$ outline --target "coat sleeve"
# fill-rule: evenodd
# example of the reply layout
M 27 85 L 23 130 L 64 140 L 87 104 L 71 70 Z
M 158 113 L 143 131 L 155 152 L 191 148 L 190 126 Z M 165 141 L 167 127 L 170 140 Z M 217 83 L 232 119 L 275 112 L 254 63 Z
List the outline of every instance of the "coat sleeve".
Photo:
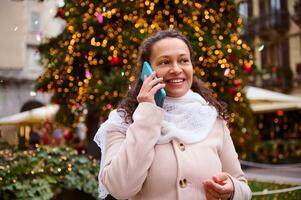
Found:
M 154 147 L 161 133 L 161 121 L 163 120 L 164 110 L 151 103 L 140 103 L 133 114 L 133 122 L 129 127 L 126 134 L 118 132 L 111 132 L 107 134 L 106 143 L 106 153 L 104 166 L 100 171 L 100 179 L 102 183 L 110 193 L 113 196 L 118 199 L 127 199 L 138 193 L 141 189 L 153 160 L 154 156 Z
M 251 199 L 252 195 L 252 193 L 248 185 L 247 180 L 244 175 L 243 171 L 242 171 L 240 163 L 238 159 L 238 155 L 235 150 L 233 142 L 230 135 L 230 131 L 229 130 L 225 124 L 223 124 L 223 128 L 224 132 L 222 147 L 220 154 L 220 158 L 222 163 L 222 168 L 223 172 L 227 172 L 230 177 L 232 181 L 234 188 L 234 192 L 232 198 L 232 199 L 237 200 L 247 200 Z

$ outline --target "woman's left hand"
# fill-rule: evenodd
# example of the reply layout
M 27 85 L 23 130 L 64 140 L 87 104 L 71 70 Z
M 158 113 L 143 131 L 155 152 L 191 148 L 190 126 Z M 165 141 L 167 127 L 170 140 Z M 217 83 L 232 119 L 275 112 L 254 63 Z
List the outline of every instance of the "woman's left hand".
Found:
M 233 183 L 232 182 L 229 176 L 225 173 L 220 173 L 220 174 L 213 176 L 212 179 L 207 179 L 202 182 L 203 184 L 207 200 L 224 200 L 228 199 L 232 196 L 234 189 Z

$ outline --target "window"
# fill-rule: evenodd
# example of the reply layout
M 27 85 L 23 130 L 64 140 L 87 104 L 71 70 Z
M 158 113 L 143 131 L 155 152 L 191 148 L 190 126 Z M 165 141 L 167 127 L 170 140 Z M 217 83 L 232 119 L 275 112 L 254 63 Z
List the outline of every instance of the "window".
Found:
M 260 16 L 266 16 L 270 14 L 270 0 L 260 0 L 259 3 L 259 10 Z
M 265 68 L 272 65 L 273 66 L 278 66 L 289 67 L 290 63 L 289 62 L 289 47 L 288 40 L 284 40 L 277 43 L 274 43 L 266 46 L 262 52 L 261 55 L 261 61 L 263 68 Z
M 30 27 L 30 31 L 33 32 L 40 32 L 40 13 L 35 11 L 33 11 L 32 13 L 31 11 Z
M 244 0 L 246 1 L 242 1 L 239 5 L 239 12 L 242 17 L 243 17 L 244 21 L 248 20 L 251 16 L 252 18 L 253 12 L 252 0 Z
M 241 16 L 242 16 L 244 20 L 247 20 L 248 18 L 248 6 L 247 2 L 242 2 L 241 4 L 240 2 L 239 8 L 239 12 Z
M 281 4 L 280 0 L 271 0 L 271 6 L 272 10 L 281 10 Z

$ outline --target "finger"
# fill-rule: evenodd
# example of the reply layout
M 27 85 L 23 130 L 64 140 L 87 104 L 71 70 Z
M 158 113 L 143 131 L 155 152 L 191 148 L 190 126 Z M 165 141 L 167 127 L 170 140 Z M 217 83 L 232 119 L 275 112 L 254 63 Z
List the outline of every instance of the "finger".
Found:
M 142 89 L 147 85 L 148 85 L 149 82 L 153 79 L 155 78 L 153 77 L 152 76 L 153 72 L 152 74 L 148 76 L 146 75 L 144 75 L 144 80 L 142 84 L 141 89 Z
M 164 88 L 166 84 L 164 83 L 160 83 L 160 80 L 157 81 L 157 80 L 153 82 L 152 82 L 147 85 L 142 89 L 141 89 L 143 93 L 146 93 L 146 95 L 150 95 L 148 94 L 154 95 L 160 88 Z
M 160 83 L 156 85 L 149 91 L 150 94 L 155 95 L 158 90 L 165 87 L 165 84 L 164 83 Z
M 156 72 L 154 71 L 148 76 L 145 75 L 144 78 L 144 82 L 148 83 L 149 82 L 153 80 L 156 76 Z
M 216 200 L 217 198 L 213 196 L 209 193 L 206 191 L 205 192 L 206 200 Z
M 151 89 L 152 88 L 159 83 L 163 82 L 163 78 L 161 77 L 162 78 L 153 79 L 149 79 L 143 83 L 142 87 L 140 87 L 144 90 L 145 89 L 146 91 L 150 91 Z
M 155 78 L 155 71 L 153 71 L 149 76 L 145 75 L 144 76 L 144 81 L 143 79 L 142 87 L 140 88 L 146 87 L 144 86 L 148 85 L 149 82 Z
M 232 190 L 230 185 L 229 184 L 221 185 L 217 183 L 216 184 L 213 180 L 209 180 L 208 183 L 208 187 L 218 194 L 221 195 L 226 194 L 228 194 L 226 195 L 231 194 Z
M 218 193 L 212 189 L 208 187 L 205 186 L 205 191 L 207 199 L 207 200 L 212 199 L 227 199 L 232 195 L 230 194 L 222 194 Z
M 223 173 L 216 175 L 212 177 L 214 181 L 218 183 L 222 183 L 226 180 L 230 178 L 229 177 L 226 173 Z
M 155 79 L 151 80 L 148 84 L 152 86 L 157 85 L 159 83 L 163 83 L 163 78 L 162 77 Z
M 207 200 L 210 199 L 219 199 L 219 195 L 210 189 L 206 189 L 205 191 L 207 199 Z
M 213 187 L 212 184 L 211 180 L 206 180 L 208 181 L 204 181 L 203 183 L 205 191 L 209 193 L 207 194 L 210 194 L 212 197 L 217 198 L 219 197 L 219 193 L 212 188 Z

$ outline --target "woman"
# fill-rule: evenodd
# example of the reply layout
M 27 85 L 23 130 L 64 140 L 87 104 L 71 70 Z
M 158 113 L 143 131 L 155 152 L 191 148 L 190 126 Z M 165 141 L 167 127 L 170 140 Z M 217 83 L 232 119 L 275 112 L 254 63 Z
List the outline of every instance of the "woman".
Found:
M 96 135 L 95 140 L 101 148 L 103 153 L 99 178 L 101 197 L 109 193 L 117 199 L 152 199 L 161 200 L 187 199 L 191 200 L 212 199 L 251 199 L 251 193 L 239 163 L 228 129 L 225 124 L 225 106 L 212 97 L 210 91 L 204 87 L 201 81 L 193 78 L 193 51 L 187 39 L 177 31 L 169 29 L 156 33 L 148 38 L 141 44 L 136 73 L 136 81 L 129 90 L 126 97 L 120 104 L 117 110 L 112 111 L 108 119 L 101 127 Z M 140 79 L 143 61 L 148 61 L 154 70 L 153 74 L 145 78 L 144 83 Z M 167 94 L 162 108 L 155 104 L 154 95 L 160 88 L 164 88 Z

